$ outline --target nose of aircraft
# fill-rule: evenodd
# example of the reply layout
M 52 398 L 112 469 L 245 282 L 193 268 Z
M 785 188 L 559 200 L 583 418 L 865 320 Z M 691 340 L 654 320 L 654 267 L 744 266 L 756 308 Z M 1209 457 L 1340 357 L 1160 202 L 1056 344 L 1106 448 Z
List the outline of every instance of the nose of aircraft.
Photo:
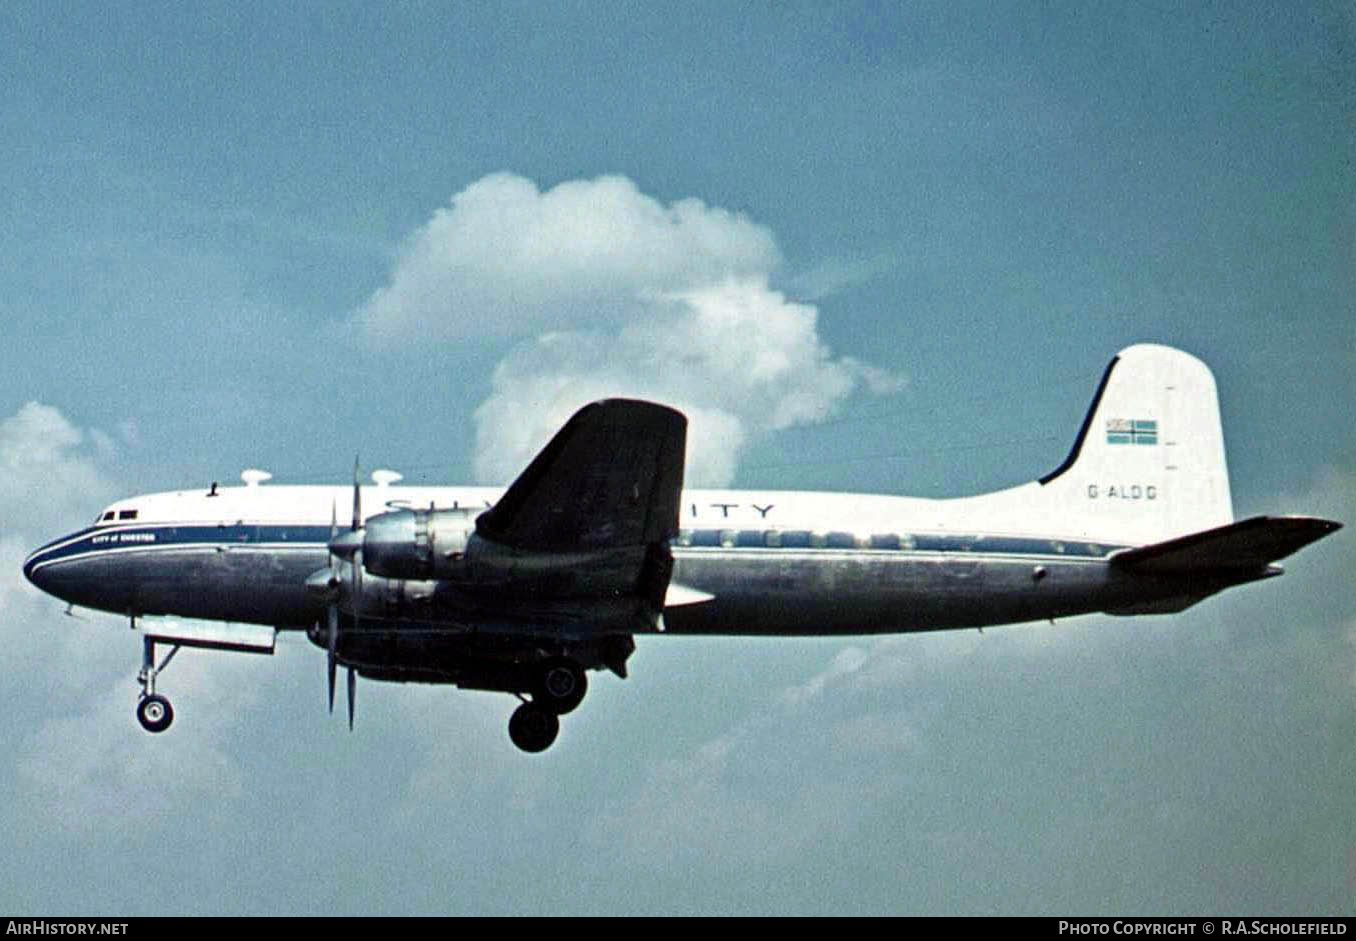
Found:
M 24 576 L 36 587 L 50 594 L 55 594 L 52 576 L 50 572 L 41 566 L 44 554 L 43 550 L 37 550 L 28 556 L 23 565 Z
M 23 572 L 28 581 L 44 592 L 70 604 L 110 611 L 126 611 L 134 600 L 138 584 L 134 571 L 125 566 L 118 566 L 101 550 L 100 535 L 90 530 L 84 530 L 57 539 L 32 552 L 23 563 Z
M 63 600 L 70 600 L 63 590 L 65 580 L 62 576 L 62 565 L 54 564 L 59 554 L 58 549 L 63 540 L 55 540 L 32 552 L 26 559 L 23 565 L 23 573 L 27 580 L 41 590 Z

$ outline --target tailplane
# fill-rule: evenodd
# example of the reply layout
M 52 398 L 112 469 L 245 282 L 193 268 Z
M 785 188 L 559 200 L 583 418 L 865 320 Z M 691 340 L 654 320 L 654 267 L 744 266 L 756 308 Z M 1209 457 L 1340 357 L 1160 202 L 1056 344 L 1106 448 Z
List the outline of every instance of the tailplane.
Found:
M 1320 518 L 1293 516 L 1259 516 L 1206 531 L 1194 533 L 1163 542 L 1120 551 L 1111 556 L 1113 564 L 1128 571 L 1147 574 L 1189 575 L 1266 573 L 1279 574 L 1281 570 L 1271 564 L 1342 528 L 1340 523 Z

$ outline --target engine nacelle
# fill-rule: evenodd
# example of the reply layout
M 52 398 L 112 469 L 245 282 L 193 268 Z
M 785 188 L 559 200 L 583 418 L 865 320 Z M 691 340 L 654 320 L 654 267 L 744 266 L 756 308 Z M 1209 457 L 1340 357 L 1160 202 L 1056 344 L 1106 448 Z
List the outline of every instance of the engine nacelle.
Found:
M 514 548 L 478 536 L 472 511 L 460 509 L 401 509 L 368 518 L 361 536 L 362 564 L 365 572 L 392 580 L 448 583 L 476 595 L 510 596 L 532 604 L 585 599 L 593 603 L 631 599 L 653 614 L 661 611 L 673 563 L 666 543 L 562 551 Z M 344 549 L 359 547 L 351 542 L 348 534 L 331 543 L 332 551 L 349 558 Z M 628 621 L 625 630 L 637 629 Z
M 465 574 L 465 556 L 468 542 L 475 529 L 475 521 L 468 511 L 460 509 L 403 509 L 377 515 L 367 520 L 362 544 L 363 569 L 372 574 L 389 578 L 418 580 L 441 579 L 461 579 Z

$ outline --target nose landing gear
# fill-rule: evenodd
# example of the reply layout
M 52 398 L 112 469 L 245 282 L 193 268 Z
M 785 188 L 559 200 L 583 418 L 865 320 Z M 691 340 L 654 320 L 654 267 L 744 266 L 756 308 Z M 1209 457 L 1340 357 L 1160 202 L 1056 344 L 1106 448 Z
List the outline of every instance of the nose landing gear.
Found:
M 155 693 L 155 681 L 158 674 L 164 670 L 180 649 L 179 645 L 174 646 L 159 665 L 155 665 L 155 639 L 147 635 L 143 639 L 143 663 L 137 679 L 142 688 L 136 709 L 136 714 L 139 722 L 146 731 L 153 733 L 163 732 L 171 725 L 174 715 L 173 709 L 168 699 Z

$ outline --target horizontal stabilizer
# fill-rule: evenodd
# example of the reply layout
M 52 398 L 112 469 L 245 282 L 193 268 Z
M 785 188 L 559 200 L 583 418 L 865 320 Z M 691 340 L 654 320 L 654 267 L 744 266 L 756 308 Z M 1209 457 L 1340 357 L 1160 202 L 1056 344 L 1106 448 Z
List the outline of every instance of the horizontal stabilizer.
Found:
M 1318 518 L 1291 516 L 1259 516 L 1162 542 L 1122 551 L 1111 556 L 1112 563 L 1119 568 L 1146 574 L 1177 574 L 1250 571 L 1260 569 L 1341 528 L 1341 523 Z

